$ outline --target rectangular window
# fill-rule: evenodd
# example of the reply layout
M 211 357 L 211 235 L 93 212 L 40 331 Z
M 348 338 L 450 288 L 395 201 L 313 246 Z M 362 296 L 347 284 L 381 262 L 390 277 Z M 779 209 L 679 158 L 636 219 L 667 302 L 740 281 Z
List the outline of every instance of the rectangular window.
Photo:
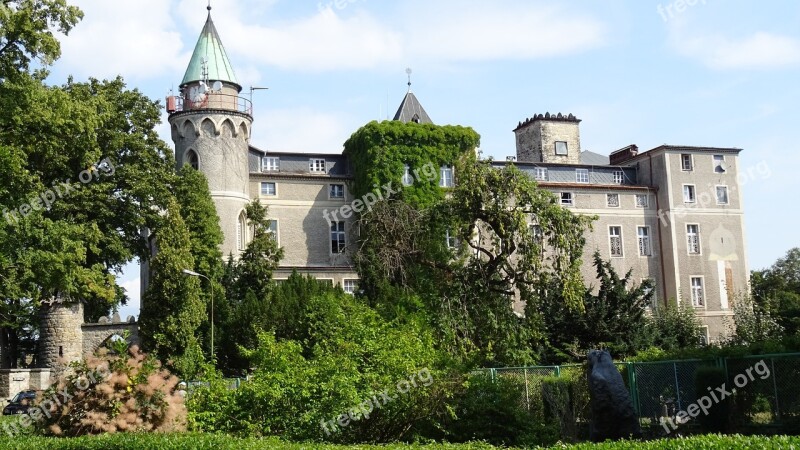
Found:
M 653 309 L 657 306 L 657 297 L 655 289 L 656 284 L 654 278 L 644 278 L 640 280 L 642 283 L 649 282 L 652 287 L 644 289 L 644 295 L 649 295 L 652 293 L 650 300 L 646 306 L 646 308 Z
M 280 171 L 280 157 L 262 157 L 262 172 L 276 172 Z
M 713 159 L 714 171 L 716 173 L 725 173 L 726 171 L 725 159 L 724 155 L 713 155 Z
M 346 244 L 345 237 L 345 223 L 340 221 L 331 222 L 330 233 L 331 231 L 331 254 L 340 254 L 344 252 Z
M 555 145 L 555 154 L 558 155 L 567 155 L 568 153 L 568 147 L 567 142 L 563 141 L 556 141 L 554 145 Z
M 543 232 L 541 226 L 537 224 L 530 224 L 529 226 L 529 230 L 531 234 L 531 235 L 536 243 L 541 246 L 543 243 Z
M 636 194 L 635 197 L 635 206 L 638 208 L 648 208 L 649 206 L 649 195 L 647 194 Z
M 620 170 L 621 171 L 614 171 L 613 174 L 613 183 L 616 184 L 623 184 L 624 180 L 624 172 Z
M 573 195 L 572 193 L 568 192 L 563 192 L 560 194 L 561 204 L 563 206 L 574 206 Z
M 684 202 L 687 203 L 694 203 L 696 200 L 695 190 L 695 186 L 693 185 L 683 185 L 683 194 Z
M 262 182 L 261 185 L 261 195 L 266 196 L 275 196 L 277 195 L 277 191 L 276 184 L 275 182 Z
M 621 231 L 621 227 L 616 226 L 609 227 L 609 231 L 610 253 L 612 257 L 623 257 L 623 249 Z
M 547 181 L 548 177 L 548 169 L 543 167 L 536 167 L 535 170 L 535 179 L 538 181 Z
M 589 170 L 587 169 L 576 169 L 576 182 L 581 183 L 589 183 Z
M 728 187 L 726 186 L 716 186 L 716 192 L 717 204 L 722 205 L 727 205 L 728 203 Z
M 402 177 L 402 182 L 403 186 L 411 186 L 413 183 L 413 178 L 411 174 L 411 169 L 410 167 L 407 163 L 404 167 L 404 173 Z
M 701 307 L 705 306 L 704 296 L 703 281 L 703 277 L 691 277 L 691 294 L 692 306 L 697 307 Z
M 446 230 L 446 236 L 445 236 L 447 248 L 451 250 L 456 250 L 458 247 L 458 239 L 455 235 L 451 235 L 450 229 Z
M 330 184 L 329 195 L 329 199 L 344 199 L 345 196 L 344 191 L 344 184 Z
M 645 226 L 641 226 L 637 228 L 639 254 L 639 256 L 652 256 L 652 249 L 650 235 L 650 228 Z
M 687 227 L 687 236 L 688 254 L 700 254 L 699 228 L 699 225 L 695 224 L 688 224 Z
M 681 162 L 682 170 L 685 171 L 692 171 L 693 169 L 693 164 L 692 155 L 690 154 L 681 154 Z
M 309 162 L 309 171 L 312 173 L 327 173 L 326 166 L 326 160 L 319 158 L 311 158 Z
M 620 206 L 620 203 L 619 194 L 615 193 L 609 193 L 605 196 L 607 196 L 607 207 L 613 207 L 615 208 Z
M 278 225 L 278 221 L 276 220 L 271 220 L 269 226 L 267 230 L 267 233 L 272 235 L 273 239 L 277 242 L 279 242 Z
M 355 294 L 358 288 L 358 279 L 345 279 L 344 278 L 342 287 L 345 293 L 347 293 L 353 295 Z
M 438 186 L 448 188 L 453 187 L 453 170 L 451 166 L 445 166 L 441 166 L 440 171 L 440 182 Z

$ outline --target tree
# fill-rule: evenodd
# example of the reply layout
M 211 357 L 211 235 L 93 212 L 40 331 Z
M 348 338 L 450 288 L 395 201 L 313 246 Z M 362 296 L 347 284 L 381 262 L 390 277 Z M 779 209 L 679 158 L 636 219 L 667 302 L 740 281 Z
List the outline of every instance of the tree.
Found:
M 702 332 L 701 328 L 702 324 L 698 318 L 694 309 L 691 305 L 685 302 L 679 305 L 675 301 L 671 301 L 665 306 L 661 305 L 655 309 L 652 322 L 648 325 L 652 329 L 653 341 L 653 346 L 663 351 L 672 351 L 698 347 L 701 343 Z
M 82 11 L 74 6 L 68 6 L 66 0 L 2 0 L 0 4 L 0 82 L 8 78 L 12 78 L 30 69 L 31 62 L 35 60 L 40 65 L 46 67 L 52 64 L 60 55 L 60 43 L 54 35 L 54 31 L 67 35 L 71 30 L 83 17 Z
M 228 313 L 228 306 L 225 300 L 226 296 L 222 282 L 224 268 L 220 246 L 224 239 L 216 209 L 210 194 L 206 177 L 189 165 L 184 165 L 180 170 L 175 187 L 175 196 L 179 204 L 182 216 L 189 232 L 191 253 L 194 261 L 194 267 L 186 267 L 209 278 L 200 282 L 210 283 L 201 290 L 201 301 L 206 307 L 206 316 L 213 318 L 215 327 L 220 327 Z M 198 331 L 203 349 L 216 348 L 220 339 L 219 335 L 214 336 L 217 342 L 210 343 L 210 320 L 203 323 Z
M 157 249 L 150 266 L 150 283 L 142 299 L 140 318 L 140 332 L 143 348 L 171 366 L 185 376 L 191 376 L 198 370 L 200 350 L 196 335 L 197 330 L 206 319 L 205 307 L 201 299 L 198 278 L 186 276 L 182 271 L 188 267 L 194 267 L 194 259 L 191 253 L 189 232 L 181 216 L 179 206 L 175 200 L 171 200 L 160 225 L 154 229 L 154 237 Z
M 751 275 L 751 284 L 754 302 L 753 306 L 756 311 L 762 310 L 776 319 L 778 324 L 782 327 L 787 335 L 800 335 L 800 248 L 793 248 L 788 251 L 785 257 L 779 259 L 769 268 L 759 271 L 753 271 Z

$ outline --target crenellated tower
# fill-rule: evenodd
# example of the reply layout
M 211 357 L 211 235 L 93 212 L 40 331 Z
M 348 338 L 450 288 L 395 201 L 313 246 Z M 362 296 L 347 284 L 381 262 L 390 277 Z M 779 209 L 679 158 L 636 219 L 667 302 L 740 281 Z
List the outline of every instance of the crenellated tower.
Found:
M 201 33 L 180 86 L 180 95 L 167 97 L 167 108 L 178 169 L 185 164 L 191 165 L 207 176 L 210 192 L 220 219 L 220 225 L 225 236 L 221 249 L 224 256 L 231 254 L 237 256 L 248 240 L 243 211 L 250 200 L 248 156 L 250 131 L 253 119 L 251 102 L 240 95 L 242 88 L 238 83 L 232 66 L 211 17 L 210 5 L 207 20 Z

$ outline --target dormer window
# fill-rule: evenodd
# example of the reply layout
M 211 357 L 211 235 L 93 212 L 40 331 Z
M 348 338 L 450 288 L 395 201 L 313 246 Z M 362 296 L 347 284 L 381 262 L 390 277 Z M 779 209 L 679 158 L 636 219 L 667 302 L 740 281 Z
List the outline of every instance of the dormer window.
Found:
M 561 155 L 565 156 L 568 155 L 568 146 L 566 141 L 556 141 L 554 145 L 555 145 L 555 154 L 557 155 Z
M 326 160 L 319 158 L 311 158 L 309 164 L 309 169 L 311 173 L 326 173 Z
M 262 157 L 262 172 L 276 172 L 280 171 L 280 157 Z
M 420 123 L 420 119 L 418 114 L 416 114 L 412 117 L 411 121 L 415 123 Z

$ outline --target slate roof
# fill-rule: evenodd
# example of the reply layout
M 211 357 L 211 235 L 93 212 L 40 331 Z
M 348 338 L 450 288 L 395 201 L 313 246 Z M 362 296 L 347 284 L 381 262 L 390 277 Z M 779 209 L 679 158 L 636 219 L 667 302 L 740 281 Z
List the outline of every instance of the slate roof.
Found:
M 411 121 L 426 124 L 432 124 L 432 121 L 414 94 L 409 90 L 398 109 L 393 120 L 398 120 L 407 123 Z

